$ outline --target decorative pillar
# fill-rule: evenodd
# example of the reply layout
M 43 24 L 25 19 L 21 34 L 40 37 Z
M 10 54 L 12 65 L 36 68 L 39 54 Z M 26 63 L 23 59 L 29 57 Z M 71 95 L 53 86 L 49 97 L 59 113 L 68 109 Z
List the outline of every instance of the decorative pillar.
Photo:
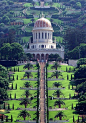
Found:
M 43 33 L 44 38 L 42 39 L 45 39 L 45 30 Z

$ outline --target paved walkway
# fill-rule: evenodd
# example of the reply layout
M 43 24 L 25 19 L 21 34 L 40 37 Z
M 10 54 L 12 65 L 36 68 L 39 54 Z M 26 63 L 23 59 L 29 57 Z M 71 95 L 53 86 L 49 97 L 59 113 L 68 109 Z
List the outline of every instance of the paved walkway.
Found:
M 46 123 L 46 119 L 45 112 L 46 114 L 45 110 L 46 112 L 45 107 L 46 107 L 45 104 L 45 81 L 44 76 L 45 78 L 44 73 L 44 69 L 45 65 L 44 61 L 43 64 L 41 61 L 40 66 L 40 70 L 41 68 L 40 75 L 40 79 L 41 77 L 40 82 L 40 123 Z

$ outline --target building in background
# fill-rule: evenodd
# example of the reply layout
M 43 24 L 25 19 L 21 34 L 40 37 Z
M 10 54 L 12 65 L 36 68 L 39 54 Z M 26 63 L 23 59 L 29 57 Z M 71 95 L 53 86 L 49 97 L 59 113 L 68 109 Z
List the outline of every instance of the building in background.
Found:
M 64 58 L 64 50 L 62 46 L 61 47 L 61 48 L 56 49 L 56 39 L 54 40 L 52 40 L 53 34 L 54 31 L 50 21 L 42 16 L 42 17 L 35 22 L 33 30 L 32 29 L 33 36 L 30 40 L 28 44 L 29 48 L 28 46 L 28 49 L 24 49 L 25 53 L 31 53 L 33 55 L 34 59 L 45 60 L 49 58 L 47 57 L 51 54 L 59 54 L 61 58 L 65 59 Z

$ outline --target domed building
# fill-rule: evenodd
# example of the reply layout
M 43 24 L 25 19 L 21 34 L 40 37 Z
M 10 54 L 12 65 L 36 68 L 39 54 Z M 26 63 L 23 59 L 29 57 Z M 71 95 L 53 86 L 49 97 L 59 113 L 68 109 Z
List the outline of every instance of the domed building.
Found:
M 34 24 L 34 27 L 32 31 L 33 35 L 34 36 L 30 39 L 29 44 L 29 49 L 25 50 L 25 53 L 29 53 L 33 54 L 33 56 L 35 59 L 44 60 L 48 59 L 48 55 L 51 54 L 59 54 L 64 60 L 64 49 L 61 47 L 60 49 L 56 49 L 56 38 L 53 42 L 52 38 L 53 34 L 54 31 L 50 21 L 47 19 L 43 17 L 41 17 L 41 18 L 37 20 Z

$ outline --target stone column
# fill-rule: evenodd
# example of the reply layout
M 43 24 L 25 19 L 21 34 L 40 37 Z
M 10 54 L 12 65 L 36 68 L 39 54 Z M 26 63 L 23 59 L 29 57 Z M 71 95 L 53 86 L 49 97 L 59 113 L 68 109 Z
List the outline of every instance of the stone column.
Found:
M 44 38 L 42 39 L 45 39 L 45 30 L 43 33 Z

